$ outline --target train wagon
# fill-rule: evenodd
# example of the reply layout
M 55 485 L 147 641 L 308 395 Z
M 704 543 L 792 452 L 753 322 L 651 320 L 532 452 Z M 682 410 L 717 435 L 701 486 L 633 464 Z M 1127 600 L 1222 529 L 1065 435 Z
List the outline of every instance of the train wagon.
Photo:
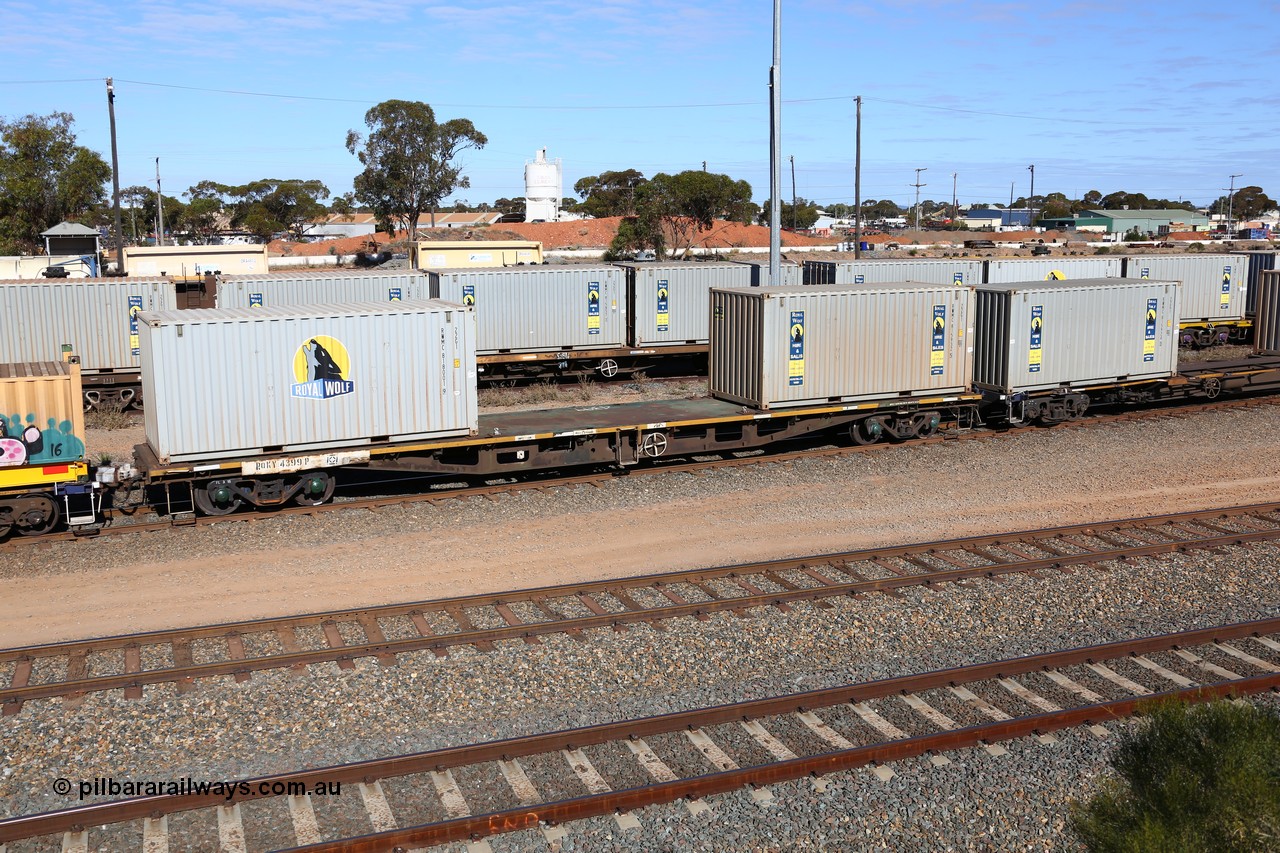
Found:
M 1181 281 L 1180 310 L 1180 342 L 1185 345 L 1205 346 L 1244 339 L 1248 328 L 1243 325 L 1250 258 L 1245 255 L 1183 255 L 1138 255 L 1125 257 L 1125 277 Z
M 21 535 L 37 535 L 48 531 L 65 518 L 71 524 L 94 523 L 98 507 L 98 489 L 88 479 L 80 365 L 71 360 L 22 363 L 0 363 L 0 539 L 13 531 Z
M 1176 375 L 1178 367 L 1177 323 L 1181 285 L 1178 281 L 1124 279 L 1088 279 L 1076 281 L 1026 282 L 981 285 L 978 289 L 975 327 L 974 386 L 994 404 L 993 409 L 1012 422 L 1032 421 L 1055 422 L 1076 418 L 1088 408 L 1095 396 L 1122 399 L 1127 395 L 1141 395 L 1143 386 Z

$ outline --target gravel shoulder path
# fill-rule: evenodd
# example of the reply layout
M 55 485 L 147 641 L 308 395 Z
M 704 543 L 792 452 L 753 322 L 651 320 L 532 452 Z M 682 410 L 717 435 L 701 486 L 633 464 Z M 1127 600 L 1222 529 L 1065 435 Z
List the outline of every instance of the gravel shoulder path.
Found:
M 1072 430 L 1036 432 L 986 441 L 887 449 L 845 457 L 759 465 L 709 472 L 620 478 L 600 488 L 589 487 L 385 509 L 377 514 L 362 510 L 155 533 L 0 553 L 0 647 L 58 640 L 473 593 L 799 555 L 1280 499 L 1279 409 L 1263 406 Z

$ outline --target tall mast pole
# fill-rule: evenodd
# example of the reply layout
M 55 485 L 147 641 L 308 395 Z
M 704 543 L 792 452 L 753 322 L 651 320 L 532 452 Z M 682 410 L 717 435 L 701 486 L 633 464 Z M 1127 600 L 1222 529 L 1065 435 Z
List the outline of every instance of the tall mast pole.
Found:
M 856 105 L 855 158 L 855 259 L 860 258 L 862 229 L 862 213 L 860 191 L 861 143 L 861 120 L 862 96 L 855 97 Z
M 114 99 L 113 79 L 109 77 L 106 80 L 111 145 L 112 165 L 114 238 L 116 258 L 116 273 L 122 275 L 124 270 L 123 253 L 123 240 L 120 203 L 120 194 Z
M 163 197 L 161 189 L 161 183 L 159 161 L 160 157 L 155 157 L 156 167 L 157 205 L 157 246 L 164 246 L 164 233 L 165 227 L 163 209 Z
M 780 88 L 781 66 L 781 0 L 773 0 L 773 55 L 769 81 L 770 93 L 770 178 L 771 182 L 770 203 L 770 285 L 781 285 L 781 271 L 780 260 L 781 238 L 780 224 L 781 212 L 780 196 L 781 188 L 781 93 Z

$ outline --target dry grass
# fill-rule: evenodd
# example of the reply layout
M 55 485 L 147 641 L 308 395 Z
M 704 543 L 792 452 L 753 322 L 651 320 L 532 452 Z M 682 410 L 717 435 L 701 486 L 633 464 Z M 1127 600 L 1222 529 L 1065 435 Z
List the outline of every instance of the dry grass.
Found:
M 134 419 L 124 412 L 124 407 L 119 401 L 102 401 L 95 410 L 90 411 L 85 414 L 85 427 L 91 429 L 114 430 L 129 428 L 134 425 Z

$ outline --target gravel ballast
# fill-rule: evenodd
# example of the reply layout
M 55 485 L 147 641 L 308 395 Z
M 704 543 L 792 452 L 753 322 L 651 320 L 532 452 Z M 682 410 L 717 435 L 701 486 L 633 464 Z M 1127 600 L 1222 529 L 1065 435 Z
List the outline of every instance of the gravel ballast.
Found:
M 653 714 L 1241 620 L 1277 616 L 1273 579 L 1280 549 L 1270 544 L 1114 564 L 1108 569 L 904 592 L 900 598 L 835 599 L 831 610 L 798 603 L 789 614 L 766 608 L 747 620 L 728 614 L 665 623 L 662 632 L 646 627 L 589 631 L 582 642 L 555 635 L 537 646 L 506 642 L 489 655 L 463 648 L 442 660 L 429 653 L 401 655 L 397 667 L 362 658 L 353 671 L 318 665 L 302 675 L 272 670 L 237 686 L 230 678 L 205 681 L 183 695 L 171 685 L 146 688 L 143 701 L 125 701 L 119 692 L 89 695 L 75 711 L 55 700 L 31 702 L 19 715 L 0 720 L 0 800 L 9 815 L 73 805 L 49 790 L 54 778 L 237 778 L 289 768 L 323 765 Z M 730 849 L 853 846 L 875 849 L 990 849 L 1070 847 L 1062 829 L 1069 797 L 1086 795 L 1103 765 L 1105 744 L 1087 733 L 1064 733 L 1056 745 L 1020 741 L 1002 758 L 976 750 L 959 750 L 943 768 L 921 760 L 894 765 L 898 776 L 884 784 L 864 769 L 835 775 L 822 795 L 807 780 L 773 787 L 774 805 L 762 807 L 744 791 L 711 798 L 712 816 L 691 816 L 682 804 L 639 811 L 641 830 L 622 830 L 608 817 L 569 826 L 565 850 Z M 525 766 L 536 785 L 573 791 L 577 780 L 554 755 Z M 715 729 L 712 738 L 745 765 L 763 754 L 753 741 Z M 546 848 L 540 833 L 494 839 L 494 850 Z M 480 791 L 507 794 L 482 778 L 458 780 L 476 808 L 489 803 Z M 884 699 L 875 705 L 888 720 L 921 729 L 900 704 Z M 588 750 L 599 771 L 610 777 L 610 758 Z M 635 766 L 614 772 L 622 786 L 636 780 Z M 844 725 L 838 708 L 817 712 L 834 725 Z M 358 793 L 345 792 L 343 811 L 359 805 Z M 936 706 L 960 718 L 961 712 L 937 699 Z M 786 726 L 766 725 L 786 742 Z M 1114 696 L 1114 686 L 1089 684 Z

